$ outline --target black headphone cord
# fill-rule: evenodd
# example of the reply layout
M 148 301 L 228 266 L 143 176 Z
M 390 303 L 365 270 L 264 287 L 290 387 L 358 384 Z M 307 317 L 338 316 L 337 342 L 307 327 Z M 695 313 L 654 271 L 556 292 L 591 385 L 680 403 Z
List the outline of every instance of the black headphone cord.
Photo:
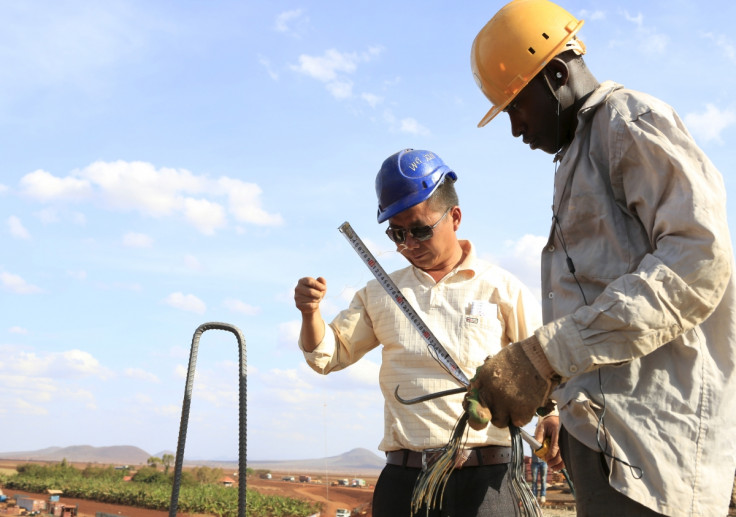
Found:
M 611 454 L 608 450 L 608 441 L 605 442 L 605 448 L 601 443 L 601 436 L 605 437 L 605 425 L 604 421 L 607 405 L 602 381 L 601 366 L 598 366 L 598 377 L 599 389 L 602 400 L 602 406 L 601 415 L 597 417 L 596 436 L 596 442 L 599 450 L 604 456 L 627 466 L 630 470 L 634 479 L 641 479 L 644 474 L 643 469 Z M 580 291 L 585 305 L 589 305 L 587 298 L 580 282 L 576 274 L 576 270 L 573 261 L 568 252 L 567 246 L 559 219 L 558 215 L 561 208 L 563 198 L 566 191 L 572 180 L 575 169 L 574 168 L 564 185 L 559 201 L 559 205 L 555 211 L 554 206 L 555 199 L 553 199 L 553 231 L 557 236 L 565 254 L 567 267 Z M 556 135 L 558 150 L 558 154 L 555 158 L 554 163 L 554 172 L 556 177 L 559 163 L 561 159 L 559 155 L 560 113 L 560 101 L 557 97 L 557 128 Z

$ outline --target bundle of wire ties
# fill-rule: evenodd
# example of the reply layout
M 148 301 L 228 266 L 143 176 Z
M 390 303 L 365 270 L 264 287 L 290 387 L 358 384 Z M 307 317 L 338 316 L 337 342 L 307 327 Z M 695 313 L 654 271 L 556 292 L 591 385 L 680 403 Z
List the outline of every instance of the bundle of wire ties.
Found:
M 423 469 L 417 479 L 412 496 L 411 506 L 412 516 L 417 514 L 425 506 L 427 517 L 431 510 L 442 507 L 444 490 L 461 453 L 465 440 L 467 428 L 468 415 L 465 411 L 456 424 L 449 441 L 437 458 L 431 465 Z M 522 437 L 520 429 L 513 425 L 509 425 L 511 439 L 510 488 L 514 500 L 518 501 L 518 507 L 517 515 L 521 517 L 542 517 L 542 512 L 529 486 L 525 480 L 525 470 Z

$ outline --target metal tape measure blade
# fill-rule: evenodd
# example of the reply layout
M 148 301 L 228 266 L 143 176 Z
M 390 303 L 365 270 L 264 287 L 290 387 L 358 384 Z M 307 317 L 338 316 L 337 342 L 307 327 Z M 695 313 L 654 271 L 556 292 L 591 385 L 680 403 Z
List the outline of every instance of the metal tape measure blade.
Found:
M 376 279 L 426 341 L 436 360 L 460 383 L 467 386 L 469 381 L 464 373 L 417 313 L 401 293 L 399 289 L 358 236 L 347 221 L 337 228 L 345 237 L 356 252 L 371 271 Z

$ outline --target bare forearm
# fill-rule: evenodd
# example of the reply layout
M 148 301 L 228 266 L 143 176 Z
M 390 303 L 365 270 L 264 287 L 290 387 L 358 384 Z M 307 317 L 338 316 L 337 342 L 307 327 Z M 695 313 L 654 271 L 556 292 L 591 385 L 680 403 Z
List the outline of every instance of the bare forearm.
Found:
M 302 313 L 302 322 L 300 334 L 300 338 L 303 350 L 306 352 L 312 352 L 324 338 L 325 334 L 325 323 L 319 311 L 307 314 Z

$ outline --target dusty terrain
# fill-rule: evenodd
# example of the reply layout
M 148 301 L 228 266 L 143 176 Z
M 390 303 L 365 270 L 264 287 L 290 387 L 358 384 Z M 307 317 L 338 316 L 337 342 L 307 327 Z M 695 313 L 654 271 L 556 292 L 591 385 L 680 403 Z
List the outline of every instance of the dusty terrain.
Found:
M 342 508 L 352 510 L 358 508 L 367 508 L 372 498 L 376 478 L 364 478 L 369 486 L 359 488 L 357 487 L 333 486 L 329 484 L 306 483 L 281 481 L 282 473 L 274 473 L 271 480 L 248 478 L 248 488 L 264 494 L 285 496 L 304 500 L 320 502 L 324 504 L 323 509 L 323 516 L 334 516 L 337 509 Z M 329 477 L 337 480 L 338 475 Z M 371 516 L 370 511 L 366 515 Z
M 81 499 L 75 499 L 61 496 L 60 502 L 71 506 L 78 505 L 78 517 L 95 517 L 96 512 L 102 512 L 117 515 L 121 517 L 168 517 L 168 511 L 157 511 L 127 506 L 102 503 Z M 6 495 L 12 495 L 19 494 L 44 500 L 48 500 L 48 494 L 36 494 L 8 489 L 5 491 Z M 195 515 L 179 513 L 178 515 L 182 517 L 193 517 Z
M 332 486 L 326 487 L 320 484 L 281 481 L 282 473 L 273 473 L 273 480 L 253 479 L 248 480 L 248 487 L 263 493 L 270 493 L 291 497 L 322 502 L 325 503 L 323 517 L 334 517 L 336 508 L 346 508 L 352 510 L 359 508 L 367 508 L 366 517 L 372 516 L 369 505 L 372 498 L 376 478 L 365 478 L 369 486 L 362 488 Z M 575 517 L 572 495 L 563 492 L 562 486 L 550 485 L 548 489 L 547 502 L 543 507 L 543 513 L 545 517 Z M 330 480 L 341 476 L 331 476 Z
M 364 476 L 368 486 L 362 488 L 331 485 L 336 479 L 353 477 L 332 472 L 326 479 L 330 484 L 317 482 L 307 483 L 281 481 L 283 475 L 293 475 L 295 473 L 273 472 L 270 480 L 262 479 L 252 476 L 248 478 L 248 488 L 266 494 L 283 496 L 323 503 L 322 517 L 333 517 L 338 508 L 345 508 L 351 510 L 362 509 L 366 510 L 365 517 L 371 517 L 370 505 L 376 478 Z M 156 511 L 121 505 L 115 505 L 65 497 L 61 495 L 61 502 L 70 505 L 78 505 L 78 517 L 94 517 L 98 511 L 123 517 L 168 517 L 168 511 Z M 543 508 L 543 517 L 575 517 L 573 497 L 564 491 L 563 484 L 551 483 L 548 487 L 547 501 Z M 18 493 L 45 500 L 49 498 L 47 494 L 30 494 L 22 491 L 6 490 L 7 495 Z M 6 472 L 14 467 L 0 460 L 0 469 Z M 178 513 L 182 517 L 204 517 L 197 515 Z M 736 512 L 732 507 L 729 516 L 736 516 Z M 320 476 L 312 478 L 319 480 Z

